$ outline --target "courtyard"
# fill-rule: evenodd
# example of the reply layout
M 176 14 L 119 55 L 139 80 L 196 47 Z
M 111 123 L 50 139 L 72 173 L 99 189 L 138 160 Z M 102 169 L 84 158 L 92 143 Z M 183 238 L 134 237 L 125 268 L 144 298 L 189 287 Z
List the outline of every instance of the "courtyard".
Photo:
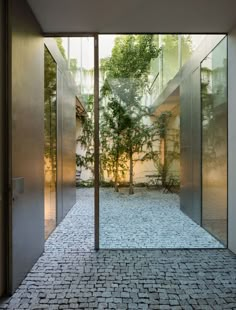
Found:
M 46 309 L 50 310 L 63 309 L 213 309 L 236 309 L 236 256 L 226 249 L 166 249 L 140 250 L 130 249 L 113 251 L 102 249 L 94 252 L 93 200 L 92 189 L 81 189 L 77 190 L 78 202 L 46 241 L 45 252 L 34 266 L 11 299 L 0 305 L 0 309 L 10 309 L 14 310 L 23 309 Z M 120 218 L 115 226 L 105 222 L 105 217 L 100 224 L 108 226 L 104 236 L 111 232 L 110 238 L 106 237 L 102 241 L 103 246 L 109 245 L 114 240 L 116 246 L 125 240 L 117 238 L 115 231 L 122 221 L 127 217 L 127 225 L 133 219 L 133 225 L 140 224 L 144 215 L 147 216 L 147 209 L 143 215 L 137 214 L 137 218 L 133 218 L 132 214 L 135 204 L 129 201 L 143 201 L 139 207 L 143 208 L 145 193 L 138 192 L 133 196 L 127 198 L 125 193 L 113 194 L 108 188 L 101 192 L 101 200 L 107 201 L 106 205 L 101 202 L 102 215 L 114 220 L 114 209 L 125 208 L 125 202 L 131 208 L 129 215 L 121 209 L 115 218 Z M 163 213 L 158 225 L 164 221 L 164 215 L 172 215 L 173 219 L 178 219 L 181 229 L 179 233 L 183 231 L 183 224 L 186 229 L 192 229 L 196 233 L 202 233 L 202 237 L 198 239 L 199 245 L 208 236 L 193 224 L 188 222 L 185 216 L 178 214 L 178 206 L 168 206 L 167 201 L 178 204 L 178 197 L 174 195 L 164 195 L 158 193 L 163 209 L 165 204 L 167 211 Z M 127 228 L 122 235 L 127 241 L 126 245 L 137 246 L 131 237 L 131 231 Z M 139 235 L 135 232 L 139 242 L 143 242 L 143 233 Z M 107 212 L 109 197 L 110 201 L 110 217 L 108 217 Z M 208 241 L 217 246 L 217 242 L 209 237 Z M 116 203 L 123 199 L 124 204 L 119 207 Z M 152 199 L 156 198 L 156 193 L 152 192 Z M 116 232 L 119 236 L 124 227 Z M 148 218 L 148 220 L 154 217 L 153 212 Z M 192 234 L 184 233 L 190 239 Z M 154 231 L 149 222 L 149 230 Z M 162 244 L 169 240 L 166 236 Z M 150 210 L 155 208 L 153 203 Z M 163 222 L 162 228 L 167 227 Z M 158 215 L 162 214 L 159 209 Z M 170 238 L 174 238 L 170 233 Z M 145 245 L 150 246 L 150 242 Z

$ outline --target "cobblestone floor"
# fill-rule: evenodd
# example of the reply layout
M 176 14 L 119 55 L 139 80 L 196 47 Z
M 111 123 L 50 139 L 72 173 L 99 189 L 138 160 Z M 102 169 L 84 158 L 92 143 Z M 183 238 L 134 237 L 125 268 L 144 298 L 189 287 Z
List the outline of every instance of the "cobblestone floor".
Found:
M 77 214 L 75 206 L 65 219 L 49 238 L 46 243 L 45 252 L 40 258 L 14 295 L 7 303 L 0 305 L 0 309 L 47 309 L 51 310 L 62 309 L 214 309 L 236 309 L 236 256 L 224 249 L 194 250 L 103 250 L 97 252 L 93 251 L 93 226 L 88 212 Z

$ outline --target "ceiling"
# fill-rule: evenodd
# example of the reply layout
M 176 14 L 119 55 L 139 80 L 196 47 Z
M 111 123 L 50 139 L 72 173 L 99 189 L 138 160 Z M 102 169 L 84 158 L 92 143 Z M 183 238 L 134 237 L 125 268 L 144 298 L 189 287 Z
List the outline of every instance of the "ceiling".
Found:
M 30 5 L 42 28 L 43 32 L 48 33 L 76 33 L 83 32 L 88 33 L 92 32 L 105 33 L 142 33 L 146 32 L 167 33 L 228 33 L 236 23 L 236 0 L 115 0 L 28 0 Z

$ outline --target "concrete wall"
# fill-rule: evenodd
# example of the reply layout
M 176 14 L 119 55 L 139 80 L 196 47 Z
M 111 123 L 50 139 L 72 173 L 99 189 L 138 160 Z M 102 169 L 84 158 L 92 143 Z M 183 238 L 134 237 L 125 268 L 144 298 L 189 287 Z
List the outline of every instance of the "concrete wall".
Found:
M 236 72 L 236 27 L 228 34 L 228 64 L 229 62 L 228 71 L 228 246 L 230 250 L 236 253 L 236 196 L 235 186 L 236 182 L 236 170 L 235 166 L 236 152 L 236 124 L 235 120 L 236 110 L 236 78 L 235 80 Z

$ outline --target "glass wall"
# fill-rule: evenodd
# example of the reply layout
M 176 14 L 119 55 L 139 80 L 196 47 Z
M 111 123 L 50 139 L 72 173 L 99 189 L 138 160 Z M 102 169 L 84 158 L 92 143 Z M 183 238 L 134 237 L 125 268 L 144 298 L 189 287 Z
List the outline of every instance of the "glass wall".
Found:
M 66 37 L 62 38 L 55 38 L 58 44 L 59 41 L 59 47 L 62 55 L 67 62 L 68 66 L 68 71 L 70 71 L 72 78 L 71 80 L 76 93 L 84 105 L 90 105 L 91 97 L 93 94 L 94 72 L 94 39 L 91 37 Z
M 45 198 L 45 238 L 47 238 L 56 226 L 56 199 L 57 157 L 57 66 L 54 60 L 49 52 L 45 46 L 45 68 L 44 72 L 45 76 L 45 89 L 44 93 L 45 97 L 44 125 L 45 142 L 44 165 L 44 170 L 45 178 L 44 182 Z
M 207 35 L 196 35 L 182 34 L 184 35 L 180 35 L 181 49 L 180 47 L 181 59 L 181 66 L 182 66 L 189 60 L 193 53 L 194 53 L 201 43 L 206 36 Z
M 180 39 L 179 35 L 162 35 L 161 38 L 162 53 L 163 61 L 163 78 L 162 76 L 164 86 L 176 75 L 180 67 L 179 56 L 179 39 Z
M 153 40 L 156 46 L 160 51 L 157 58 L 152 60 L 150 64 L 149 83 L 149 91 L 151 95 L 153 101 L 157 98 L 168 83 L 168 82 L 172 80 L 181 68 L 191 57 L 206 36 L 206 35 L 173 34 L 169 34 L 161 35 L 155 34 Z
M 154 212 L 156 201 L 160 194 L 158 186 L 148 190 L 146 185 L 150 178 L 146 176 L 154 175 L 158 173 L 152 158 L 154 152 L 159 146 L 157 134 L 157 127 L 150 118 L 149 107 L 150 102 L 148 96 L 148 82 L 155 83 L 158 72 L 158 60 L 159 50 L 157 46 L 157 36 L 147 35 L 124 35 L 116 36 L 115 40 L 111 35 L 99 36 L 100 68 L 100 170 L 100 196 L 99 239 L 101 248 L 153 248 L 157 247 L 158 240 L 157 236 L 159 228 L 155 221 L 158 216 L 158 212 Z
M 201 89 L 202 111 L 202 223 L 203 227 L 211 233 L 224 244 L 227 245 L 227 38 L 224 38 L 221 42 L 204 60 L 201 65 Z

